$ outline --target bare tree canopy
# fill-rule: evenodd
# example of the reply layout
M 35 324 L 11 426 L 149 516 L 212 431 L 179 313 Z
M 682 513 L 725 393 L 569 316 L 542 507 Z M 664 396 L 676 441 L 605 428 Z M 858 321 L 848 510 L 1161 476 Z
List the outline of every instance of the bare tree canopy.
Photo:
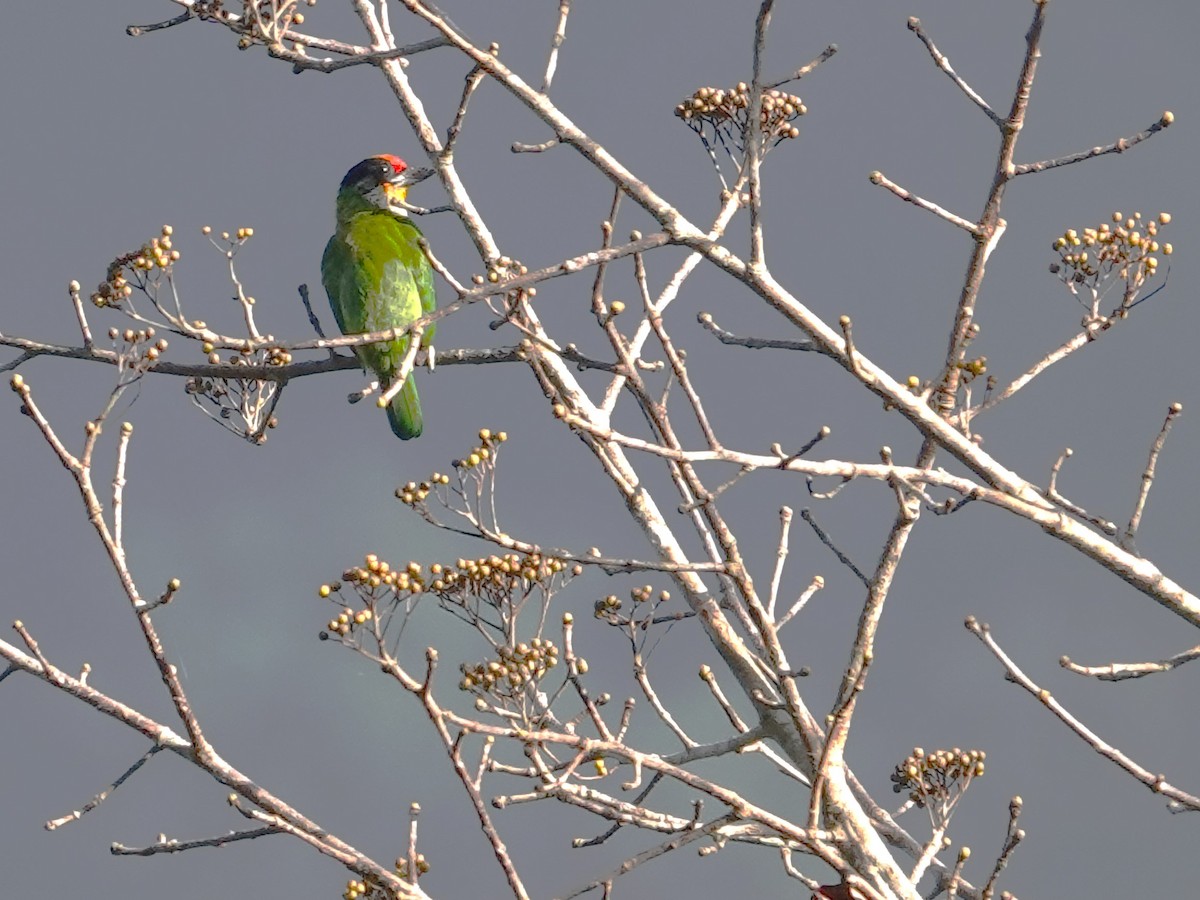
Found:
M 15 266 L 36 278 L 0 312 L 0 366 L 13 393 L 4 434 L 9 634 L 0 644 L 6 731 L 22 741 L 3 752 L 24 829 L 32 801 L 62 803 L 44 826 L 149 866 L 174 898 L 231 892 L 234 856 L 241 890 L 355 898 L 753 895 L 856 900 L 1177 894 L 1200 875 L 1180 813 L 1200 810 L 1179 686 L 1200 652 L 1188 457 L 1189 311 L 1179 300 L 1193 191 L 1167 149 L 1195 100 L 1154 73 L 1178 36 L 1122 62 L 1132 42 L 1058 0 L 893 16 L 760 3 L 716 9 L 581 5 L 440 7 L 424 0 L 157 0 L 120 38 L 128 67 L 148 52 L 171 67 L 103 88 L 112 135 L 89 128 L 86 143 L 118 143 L 146 174 L 123 182 L 117 162 L 66 171 L 44 138 L 45 174 L 6 177 L 47 197 L 12 205 Z M 110 184 L 109 211 L 68 194 L 95 260 L 58 233 L 59 181 Z M 120 727 L 100 731 L 93 717 L 60 723 L 63 706 L 99 712 Z M 303 867 L 278 846 L 312 849 Z M 1056 54 L 1092 70 L 1065 74 Z M 178 180 L 152 175 L 164 156 Z

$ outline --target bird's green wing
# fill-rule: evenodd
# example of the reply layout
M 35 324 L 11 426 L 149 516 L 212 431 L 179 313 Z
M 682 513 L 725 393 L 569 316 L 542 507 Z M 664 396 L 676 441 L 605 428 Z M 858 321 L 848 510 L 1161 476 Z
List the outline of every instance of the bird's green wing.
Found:
M 422 315 L 427 315 L 435 311 L 437 306 L 436 291 L 434 284 L 432 267 L 427 257 L 418 244 L 416 248 L 421 257 L 415 261 L 414 275 L 420 299 Z M 432 323 L 422 335 L 422 347 L 428 347 L 432 345 L 436 329 L 436 323 Z M 422 238 L 422 234 L 415 224 L 408 222 L 408 226 L 415 234 L 414 240 Z
M 354 267 L 353 254 L 349 246 L 341 236 L 335 234 L 327 243 L 322 259 L 321 268 L 322 281 L 326 291 L 332 311 L 339 329 L 343 334 L 352 333 L 347 329 L 346 320 L 342 310 L 342 298 L 362 293 L 364 288 L 357 283 L 357 272 Z
M 336 233 L 327 246 L 322 263 L 322 277 L 337 324 L 344 334 L 364 333 L 408 325 L 436 305 L 430 265 L 418 243 L 420 231 L 408 221 L 381 209 L 359 214 Z M 359 359 L 386 385 L 391 383 L 403 360 L 410 339 L 406 336 L 396 340 L 355 348 Z M 410 377 L 387 412 L 394 432 L 404 440 L 421 434 L 422 416 L 415 385 Z

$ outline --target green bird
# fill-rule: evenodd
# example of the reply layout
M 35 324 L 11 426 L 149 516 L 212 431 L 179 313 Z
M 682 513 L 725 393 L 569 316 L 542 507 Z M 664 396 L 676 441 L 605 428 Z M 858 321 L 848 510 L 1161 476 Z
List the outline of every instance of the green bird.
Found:
M 379 155 L 363 160 L 350 169 L 341 182 L 336 198 L 336 231 L 327 243 L 321 263 L 322 281 L 340 332 L 347 335 L 404 327 L 437 308 L 431 263 L 419 245 L 422 234 L 406 213 L 405 202 L 409 187 L 432 174 L 432 170 L 411 168 L 395 155 Z M 393 340 L 353 348 L 360 362 L 378 378 L 381 392 L 393 383 L 409 347 L 410 335 Z M 393 433 L 403 441 L 421 435 L 423 427 L 422 410 L 412 373 L 386 410 Z M 435 334 L 433 324 L 422 335 L 422 347 L 429 347 Z

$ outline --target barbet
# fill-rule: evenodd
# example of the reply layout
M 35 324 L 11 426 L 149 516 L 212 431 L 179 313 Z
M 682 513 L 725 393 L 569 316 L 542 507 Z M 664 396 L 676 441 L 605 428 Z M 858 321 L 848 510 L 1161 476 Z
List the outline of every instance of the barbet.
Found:
M 408 216 L 404 205 L 409 187 L 433 173 L 428 169 L 412 169 L 401 159 L 392 155 L 381 155 L 362 160 L 347 172 L 339 187 L 336 202 L 336 230 L 325 248 L 321 266 L 322 280 L 338 327 L 345 336 L 404 327 L 437 308 L 431 264 L 420 246 L 421 232 Z M 353 348 L 360 362 L 378 378 L 382 392 L 395 381 L 412 338 L 407 335 L 397 339 Z M 422 410 L 412 373 L 386 410 L 393 434 L 405 440 L 419 436 L 423 429 Z M 422 347 L 429 347 L 435 334 L 432 323 L 422 336 Z

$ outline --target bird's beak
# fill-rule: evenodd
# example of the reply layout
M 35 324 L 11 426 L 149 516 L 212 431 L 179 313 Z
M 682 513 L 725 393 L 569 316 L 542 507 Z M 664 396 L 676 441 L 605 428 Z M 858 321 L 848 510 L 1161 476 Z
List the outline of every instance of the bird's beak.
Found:
M 409 167 L 390 180 L 389 184 L 398 187 L 402 186 L 407 187 L 418 183 L 428 178 L 434 174 L 434 170 L 430 168 L 417 168 Z
M 434 170 L 429 168 L 406 168 L 384 184 L 384 190 L 390 204 L 396 206 L 407 208 L 407 194 L 410 186 L 426 179 L 434 174 Z

